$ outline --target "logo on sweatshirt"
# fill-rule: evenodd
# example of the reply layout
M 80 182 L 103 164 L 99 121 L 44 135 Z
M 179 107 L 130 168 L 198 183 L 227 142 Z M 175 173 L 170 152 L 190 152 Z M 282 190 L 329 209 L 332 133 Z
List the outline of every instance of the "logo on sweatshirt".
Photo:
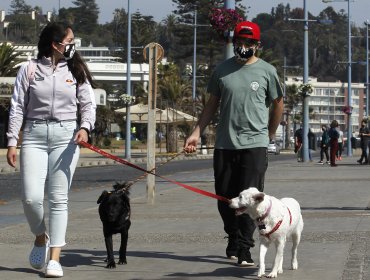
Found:
M 251 81 L 250 87 L 253 91 L 257 91 L 259 88 L 259 83 L 255 81 L 253 81 L 252 83 Z
M 66 82 L 67 83 L 71 84 L 72 82 L 73 84 L 73 80 L 69 79 L 67 79 Z

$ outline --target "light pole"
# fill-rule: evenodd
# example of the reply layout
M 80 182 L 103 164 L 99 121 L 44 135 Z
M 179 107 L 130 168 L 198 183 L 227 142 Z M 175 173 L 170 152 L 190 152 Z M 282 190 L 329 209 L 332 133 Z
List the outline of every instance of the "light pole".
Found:
M 228 36 L 227 39 L 225 49 L 225 60 L 234 56 L 233 51 L 233 45 L 232 40 L 234 33 L 233 35 L 233 31 L 230 31 L 230 34 L 226 35 Z M 235 0 L 225 0 L 224 3 L 224 7 L 227 9 L 234 9 L 235 11 Z
M 128 20 L 127 27 L 128 34 L 127 41 L 127 68 L 126 79 L 127 85 L 126 89 L 128 97 L 129 96 L 131 96 L 131 19 L 130 4 L 130 0 L 128 0 L 127 17 L 127 22 Z M 125 158 L 130 160 L 131 156 L 131 127 L 130 108 L 130 104 L 126 104 L 126 126 L 125 147 Z
M 365 24 L 366 26 L 366 113 L 367 119 L 369 116 L 369 36 L 369 20 L 366 20 Z
M 309 162 L 309 147 L 308 143 L 309 121 L 309 96 L 307 92 L 303 92 L 303 137 L 302 150 L 303 148 L 302 158 L 303 162 Z M 308 71 L 309 66 L 308 63 L 308 25 L 309 21 L 313 21 L 317 22 L 317 20 L 308 20 L 308 12 L 307 7 L 306 0 L 303 0 L 304 12 L 304 19 L 288 19 L 291 21 L 304 21 L 304 58 L 303 65 L 304 63 L 303 80 L 303 84 L 308 84 L 308 80 L 309 76 Z
M 350 4 L 351 0 L 342 1 L 330 0 L 321 0 L 325 3 L 336 2 L 348 2 L 348 39 L 348 62 L 347 60 L 348 68 L 347 66 L 348 74 L 348 93 L 347 104 L 348 108 L 347 115 L 347 156 L 352 156 L 352 151 L 351 142 L 350 140 L 352 136 L 352 91 L 351 87 L 352 73 L 352 57 L 351 36 L 351 6 Z

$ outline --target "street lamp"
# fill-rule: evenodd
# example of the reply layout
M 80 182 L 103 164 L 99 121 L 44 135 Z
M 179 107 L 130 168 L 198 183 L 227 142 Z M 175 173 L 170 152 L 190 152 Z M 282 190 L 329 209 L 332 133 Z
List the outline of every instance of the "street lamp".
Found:
M 348 97 L 347 104 L 348 108 L 347 119 L 347 156 L 352 156 L 352 151 L 351 142 L 350 140 L 352 136 L 352 91 L 351 87 L 352 73 L 352 58 L 351 37 L 351 16 L 350 9 L 351 5 L 350 4 L 350 0 L 341 1 L 333 0 L 323 0 L 321 1 L 325 3 L 336 2 L 348 2 L 348 56 L 348 69 L 347 67 L 348 73 Z
M 366 26 L 366 113 L 367 119 L 369 116 L 369 36 L 369 20 L 366 20 L 365 24 Z
M 231 40 L 234 34 L 230 32 L 231 33 L 227 35 L 228 37 L 226 42 L 225 51 L 225 60 L 234 56 L 233 51 L 233 45 L 232 40 Z M 231 9 L 235 10 L 235 0 L 224 0 L 224 7 L 227 9 Z
M 127 17 L 127 22 L 128 20 L 127 27 L 128 36 L 127 39 L 127 68 L 126 79 L 127 85 L 126 89 L 128 97 L 129 96 L 131 96 L 131 19 L 130 4 L 130 0 L 128 0 Z M 130 110 L 130 106 L 128 103 L 126 106 L 126 126 L 125 147 L 125 158 L 130 160 L 131 156 L 131 125 Z
M 308 101 L 309 96 L 307 92 L 303 92 L 303 138 L 302 147 L 303 151 L 302 158 L 303 162 L 309 162 L 309 151 L 308 138 L 309 126 L 308 128 L 309 122 L 309 99 Z M 309 79 L 308 70 L 308 66 L 309 68 L 308 61 L 308 25 L 309 21 L 317 21 L 315 20 L 308 20 L 308 12 L 307 7 L 306 0 L 303 0 L 304 12 L 304 19 L 288 19 L 291 21 L 304 21 L 304 63 L 303 84 L 308 84 L 308 77 Z

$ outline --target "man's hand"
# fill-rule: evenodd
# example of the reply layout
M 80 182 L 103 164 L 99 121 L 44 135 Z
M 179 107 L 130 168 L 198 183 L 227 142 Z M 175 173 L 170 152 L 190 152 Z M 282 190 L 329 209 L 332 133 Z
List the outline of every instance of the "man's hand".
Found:
M 184 145 L 184 149 L 183 150 L 187 153 L 191 153 L 196 152 L 197 146 L 199 140 L 199 136 L 194 135 L 194 132 L 186 141 Z

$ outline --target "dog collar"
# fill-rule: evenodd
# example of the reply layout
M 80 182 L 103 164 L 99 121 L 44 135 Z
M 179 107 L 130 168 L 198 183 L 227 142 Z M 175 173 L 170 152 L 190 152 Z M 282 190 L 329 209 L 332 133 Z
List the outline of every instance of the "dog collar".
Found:
M 272 200 L 270 200 L 270 202 L 269 206 L 266 211 L 265 214 L 258 218 L 257 217 L 257 222 L 259 222 L 259 223 L 263 221 L 269 214 L 271 210 L 272 206 Z

